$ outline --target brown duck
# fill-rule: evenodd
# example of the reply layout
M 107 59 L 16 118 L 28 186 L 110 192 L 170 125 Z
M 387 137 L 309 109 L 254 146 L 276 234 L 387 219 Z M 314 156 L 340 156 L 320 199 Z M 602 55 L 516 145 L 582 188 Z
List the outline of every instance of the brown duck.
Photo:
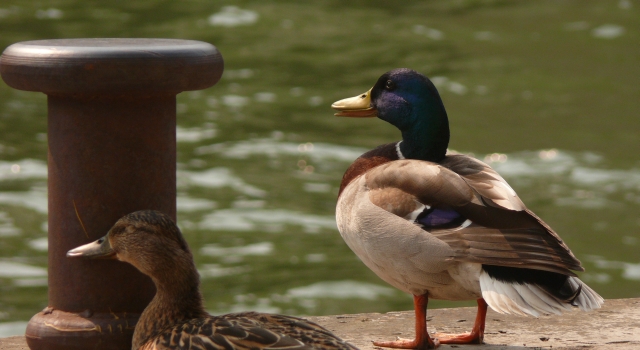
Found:
M 268 349 L 328 349 L 357 350 L 357 348 L 347 343 L 317 324 L 300 318 L 282 315 L 249 312 L 212 316 L 205 312 L 199 286 L 199 277 L 190 250 L 179 229 L 169 216 L 156 211 L 138 211 L 125 216 L 116 222 L 104 237 L 94 242 L 72 249 L 67 253 L 67 257 L 100 258 L 111 258 L 130 263 L 143 273 L 151 277 L 157 289 L 156 295 L 143 312 L 135 328 L 132 349 L 156 350 L 165 349 L 253 349 L 257 350 Z
M 562 240 L 546 223 L 527 208 L 506 181 L 488 165 L 474 158 L 458 154 L 447 154 L 450 133 L 446 111 L 436 88 L 428 78 L 410 69 L 397 69 L 383 74 L 369 92 L 333 103 L 337 116 L 356 117 L 377 117 L 397 127 L 402 132 L 402 141 L 383 145 L 362 155 L 348 168 L 342 180 L 336 211 L 338 227 L 346 243 L 366 265 L 385 281 L 399 289 L 413 295 L 416 318 L 416 338 L 373 342 L 379 347 L 432 349 L 440 344 L 482 343 L 483 339 L 487 306 L 500 313 L 537 316 L 544 314 L 558 314 L 573 307 L 586 311 L 599 308 L 604 300 L 578 278 L 573 271 L 583 271 L 581 264 Z M 431 339 L 426 326 L 426 310 L 428 298 L 450 300 L 477 300 L 478 310 L 474 326 L 470 333 L 454 335 L 438 334 Z

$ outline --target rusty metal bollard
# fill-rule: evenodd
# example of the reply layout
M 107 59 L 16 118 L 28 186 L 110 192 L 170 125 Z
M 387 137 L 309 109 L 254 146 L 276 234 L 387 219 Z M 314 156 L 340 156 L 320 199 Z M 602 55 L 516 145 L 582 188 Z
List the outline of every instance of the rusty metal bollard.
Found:
M 27 343 L 31 349 L 130 349 L 133 330 L 138 317 L 156 292 L 151 280 L 127 264 L 116 261 L 85 261 L 65 258 L 69 249 L 101 237 L 123 215 L 140 209 L 156 209 L 176 217 L 176 95 L 182 91 L 203 89 L 218 83 L 223 71 L 223 58 L 214 46 L 200 41 L 164 39 L 63 39 L 20 42 L 9 46 L 0 57 L 0 73 L 7 84 L 15 89 L 42 92 L 48 95 L 48 172 L 49 306 L 30 320 L 26 332 Z M 86 226 L 86 234 L 78 217 Z

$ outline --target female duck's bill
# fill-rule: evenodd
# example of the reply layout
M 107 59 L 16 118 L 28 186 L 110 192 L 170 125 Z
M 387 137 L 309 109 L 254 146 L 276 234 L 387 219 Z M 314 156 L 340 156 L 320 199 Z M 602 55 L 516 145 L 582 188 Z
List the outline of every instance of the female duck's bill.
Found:
M 95 258 L 114 259 L 116 256 L 115 252 L 112 248 L 107 235 L 95 241 L 84 245 L 83 245 L 68 251 L 66 256 L 71 258 L 75 257 L 90 258 Z

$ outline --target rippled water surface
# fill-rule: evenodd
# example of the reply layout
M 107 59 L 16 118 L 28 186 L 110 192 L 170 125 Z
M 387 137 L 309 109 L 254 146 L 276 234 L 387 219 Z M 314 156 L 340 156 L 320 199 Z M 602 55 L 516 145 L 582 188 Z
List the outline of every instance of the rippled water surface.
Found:
M 335 225 L 334 208 L 341 175 L 355 157 L 376 145 L 397 140 L 398 131 L 381 121 L 335 118 L 329 106 L 333 101 L 368 90 L 382 72 L 398 67 L 410 67 L 429 75 L 440 90 L 450 118 L 452 133 L 451 148 L 484 159 L 503 175 L 531 209 L 553 226 L 588 269 L 580 276 L 606 298 L 640 297 L 640 126 L 639 3 L 635 1 L 405 1 L 402 5 L 381 1 L 317 1 L 312 4 L 289 1 L 147 1 L 125 2 L 71 1 L 31 2 L 4 0 L 0 5 L 0 43 L 3 48 L 17 41 L 50 38 L 87 37 L 164 37 L 202 40 L 216 44 L 225 58 L 226 71 L 220 83 L 208 90 L 182 93 L 178 97 L 178 221 L 194 252 L 208 311 L 216 313 L 249 309 L 312 315 L 411 309 L 411 298 L 385 284 L 360 263 L 341 240 Z M 47 305 L 47 234 L 46 95 L 14 90 L 0 82 L 0 335 L 21 333 L 30 317 Z M 433 301 L 434 308 L 469 304 Z

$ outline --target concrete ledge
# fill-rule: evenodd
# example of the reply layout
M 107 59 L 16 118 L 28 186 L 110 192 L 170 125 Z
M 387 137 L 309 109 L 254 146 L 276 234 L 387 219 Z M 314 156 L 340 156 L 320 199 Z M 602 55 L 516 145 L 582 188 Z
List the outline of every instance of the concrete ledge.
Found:
M 501 315 L 489 310 L 485 333 L 485 345 L 442 345 L 439 349 L 473 349 L 492 350 L 497 349 L 512 350 L 535 349 L 640 349 L 640 298 L 628 299 L 607 300 L 602 309 L 588 313 L 582 312 L 570 312 L 560 316 L 545 316 L 538 318 Z M 410 338 L 414 336 L 414 317 L 412 311 L 399 312 L 308 317 L 312 321 L 319 323 L 363 350 L 379 349 L 372 346 L 371 340 L 392 340 L 397 337 Z M 429 328 L 430 332 L 457 333 L 468 332 L 472 327 L 475 316 L 475 308 L 429 309 Z M 24 336 L 16 337 L 0 338 L 0 350 L 28 350 Z
M 14 336 L 12 337 L 0 338 L 0 349 L 5 350 L 25 350 L 29 349 L 26 343 L 26 340 L 24 336 Z
M 569 312 L 559 316 L 544 316 L 539 318 L 502 315 L 489 309 L 485 331 L 485 345 L 443 345 L 438 349 L 478 349 L 487 350 L 502 349 L 506 350 L 529 349 L 640 349 L 640 298 L 628 299 L 606 300 L 602 309 L 590 312 Z M 374 340 L 393 340 L 397 337 L 406 338 L 414 338 L 414 311 L 399 312 L 310 317 L 308 318 L 319 323 L 363 350 L 381 349 L 370 344 Z M 476 307 L 428 310 L 428 328 L 430 332 L 455 333 L 470 332 L 475 318 Z

